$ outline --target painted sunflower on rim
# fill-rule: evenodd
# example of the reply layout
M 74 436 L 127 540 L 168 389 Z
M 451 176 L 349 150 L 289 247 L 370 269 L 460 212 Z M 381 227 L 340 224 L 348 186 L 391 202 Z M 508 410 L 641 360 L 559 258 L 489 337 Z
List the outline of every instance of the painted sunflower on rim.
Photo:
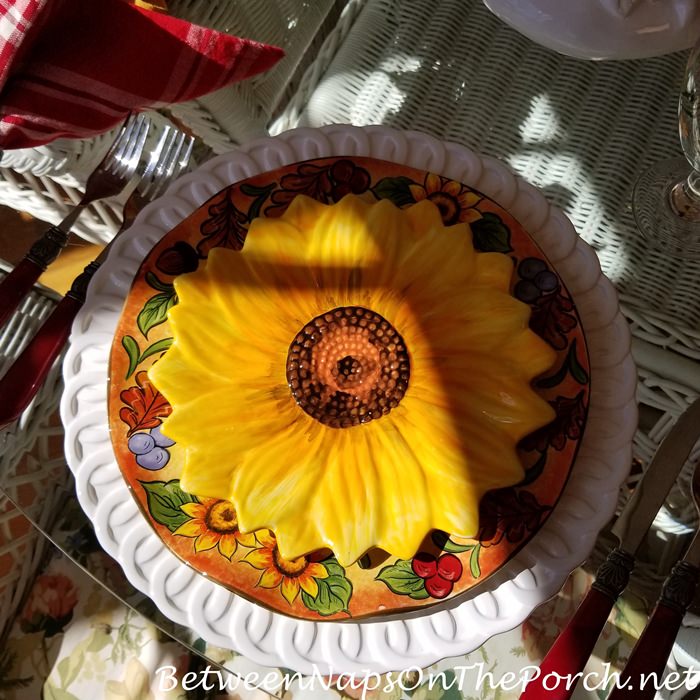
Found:
M 173 535 L 194 538 L 194 551 L 197 553 L 217 548 L 220 554 L 230 560 L 237 549 L 239 543 L 247 547 L 255 546 L 256 542 L 255 535 L 241 533 L 239 529 L 235 511 L 232 504 L 225 500 L 200 497 L 199 502 L 185 503 L 179 507 L 190 518 L 173 531 Z
M 553 419 L 553 409 L 531 389 L 530 381 L 552 365 L 556 353 L 527 327 L 531 309 L 508 293 L 513 266 L 507 255 L 475 252 L 467 223 L 444 227 L 437 207 L 427 199 L 402 211 L 386 200 L 371 204 L 349 195 L 334 205 L 323 205 L 303 196 L 296 197 L 282 218 L 253 220 L 243 252 L 214 248 L 203 268 L 174 280 L 179 302 L 169 313 L 174 344 L 148 374 L 173 407 L 162 431 L 187 449 L 180 486 L 190 493 L 232 501 L 243 533 L 268 528 L 274 532 L 281 557 L 291 561 L 320 548 L 331 548 L 341 565 L 348 565 L 374 546 L 402 558 L 411 558 L 430 529 L 471 537 L 478 529 L 478 504 L 485 491 L 518 483 L 524 472 L 516 451 L 516 442 Z
M 302 590 L 313 598 L 318 595 L 318 579 L 324 579 L 328 577 L 328 572 L 322 563 L 309 561 L 304 555 L 293 560 L 287 560 L 280 556 L 274 535 L 267 530 L 257 531 L 255 536 L 260 545 L 248 552 L 242 560 L 257 569 L 262 570 L 257 586 L 264 588 L 274 588 L 279 587 L 282 595 L 291 606 Z

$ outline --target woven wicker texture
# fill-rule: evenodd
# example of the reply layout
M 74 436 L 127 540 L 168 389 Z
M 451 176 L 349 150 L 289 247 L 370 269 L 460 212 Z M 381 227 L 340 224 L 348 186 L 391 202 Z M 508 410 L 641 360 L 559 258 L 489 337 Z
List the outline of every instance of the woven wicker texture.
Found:
M 21 513 L 18 507 L 34 522 L 41 527 L 47 527 L 55 515 L 59 498 L 69 477 L 62 455 L 63 430 L 55 414 L 62 386 L 59 361 L 52 370 L 45 384 L 17 423 L 0 433 L 0 639 L 21 603 L 25 592 L 37 567 L 46 542 Z M 6 369 L 54 306 L 56 300 L 37 290 L 27 297 L 18 311 L 0 332 L 0 375 Z
M 652 252 L 636 231 L 628 203 L 632 186 L 639 172 L 658 160 L 680 154 L 676 113 L 685 53 L 639 61 L 595 63 L 566 58 L 533 43 L 499 21 L 477 0 L 442 0 L 438 4 L 410 0 L 369 0 L 298 118 L 289 125 L 318 126 L 329 123 L 382 124 L 428 132 L 440 138 L 458 142 L 504 160 L 568 214 L 581 235 L 596 249 L 605 272 L 625 296 L 625 312 L 638 315 L 640 324 L 645 324 L 644 314 L 650 310 L 660 343 L 682 345 L 688 353 L 700 357 L 699 337 L 690 330 L 700 309 L 697 281 L 700 277 L 700 263 L 675 260 Z
M 61 139 L 49 145 L 38 148 L 5 151 L 0 156 L 0 203 L 20 211 L 25 211 L 37 218 L 52 224 L 57 223 L 67 214 L 71 206 L 80 200 L 86 178 L 99 162 L 119 130 L 115 129 L 92 139 L 76 140 Z M 109 240 L 118 227 L 119 208 L 110 202 L 98 202 L 89 206 L 75 225 L 73 231 L 78 235 L 93 242 L 103 242 Z
M 258 0 L 254 2 L 243 0 L 227 0 L 203 3 L 197 0 L 172 0 L 168 3 L 169 13 L 196 23 L 245 37 L 282 47 L 285 52 L 285 58 L 269 71 L 246 81 L 232 85 L 191 102 L 173 106 L 172 113 L 185 123 L 217 153 L 225 152 L 238 143 L 266 135 L 268 122 L 296 75 L 300 75 L 316 53 L 309 50 L 312 44 L 332 29 L 342 4 L 339 0 Z

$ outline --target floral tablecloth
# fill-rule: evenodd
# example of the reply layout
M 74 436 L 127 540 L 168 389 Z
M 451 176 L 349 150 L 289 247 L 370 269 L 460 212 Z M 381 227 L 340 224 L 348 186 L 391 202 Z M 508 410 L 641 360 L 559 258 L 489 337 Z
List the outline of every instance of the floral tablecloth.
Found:
M 183 698 L 234 698 L 242 700 L 263 700 L 271 696 L 291 700 L 323 698 L 382 698 L 389 700 L 508 700 L 519 698 L 520 688 L 508 689 L 507 675 L 510 671 L 519 677 L 524 667 L 538 664 L 564 624 L 568 621 L 592 581 L 591 574 L 581 567 L 571 574 L 558 596 L 538 608 L 522 626 L 497 636 L 469 655 L 448 659 L 421 671 L 417 669 L 370 681 L 364 686 L 352 687 L 347 677 L 300 679 L 287 669 L 263 669 L 233 652 L 210 647 L 200 640 L 194 646 L 238 675 L 217 676 L 205 661 L 159 631 L 147 618 L 126 606 L 68 557 L 54 548 L 33 584 L 0 655 L 0 699 L 17 700 L 42 697 L 52 700 L 151 700 Z M 645 621 L 647 615 L 641 600 L 629 594 L 618 602 L 586 670 L 603 673 L 607 661 L 613 670 L 623 664 Z M 91 568 L 118 591 L 127 584 L 119 567 L 95 545 L 94 540 L 84 530 L 73 537 L 74 556 L 90 559 Z M 254 672 L 268 678 L 269 694 L 253 687 Z M 605 690 L 587 692 L 580 689 L 575 697 L 602 700 L 608 695 Z

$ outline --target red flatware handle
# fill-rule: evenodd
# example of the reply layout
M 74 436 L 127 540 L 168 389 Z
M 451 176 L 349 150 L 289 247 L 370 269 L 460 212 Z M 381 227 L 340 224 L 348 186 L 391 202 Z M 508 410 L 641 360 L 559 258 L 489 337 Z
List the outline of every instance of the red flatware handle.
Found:
M 68 339 L 73 321 L 84 302 L 88 283 L 99 266 L 94 262 L 89 264 L 73 283 L 71 289 L 55 308 L 36 334 L 0 380 L 0 427 L 7 425 L 17 419 L 27 407 L 45 380 L 52 366 Z
M 665 582 L 660 598 L 624 669 L 620 675 L 620 679 L 607 700 L 620 700 L 624 698 L 634 698 L 634 700 L 653 700 L 656 694 L 657 687 L 661 687 L 663 673 L 687 607 L 692 602 L 700 572 L 697 567 L 685 561 L 681 561 L 675 565 L 671 573 Z
M 31 290 L 39 277 L 58 256 L 62 248 L 66 245 L 68 237 L 66 233 L 56 226 L 52 226 L 39 240 L 34 243 L 28 253 L 0 283 L 0 327 L 6 322 L 18 307 L 22 300 Z
M 598 570 L 595 582 L 569 622 L 545 657 L 539 668 L 539 674 L 534 675 L 521 695 L 519 700 L 568 700 L 573 694 L 579 678 L 591 654 L 616 600 L 627 584 L 633 565 L 633 557 L 620 549 L 614 549 Z

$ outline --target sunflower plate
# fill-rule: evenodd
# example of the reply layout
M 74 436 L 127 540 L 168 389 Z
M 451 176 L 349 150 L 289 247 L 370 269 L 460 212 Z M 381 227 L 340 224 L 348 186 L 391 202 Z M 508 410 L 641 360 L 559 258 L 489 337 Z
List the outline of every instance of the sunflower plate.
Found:
M 145 256 L 128 294 L 113 341 L 110 359 L 109 418 L 111 437 L 118 464 L 146 518 L 165 545 L 191 567 L 242 596 L 274 610 L 300 618 L 316 620 L 347 619 L 389 614 L 431 605 L 470 591 L 500 570 L 543 525 L 563 491 L 583 435 L 590 398 L 590 367 L 586 341 L 575 305 L 558 272 L 515 218 L 491 199 L 463 183 L 433 173 L 382 160 L 360 156 L 321 158 L 293 163 L 241 181 L 215 194 L 172 230 Z M 214 248 L 242 249 L 250 222 L 259 216 L 280 217 L 299 194 L 330 205 L 350 193 L 370 202 L 388 199 L 402 209 L 427 199 L 437 205 L 445 225 L 469 222 L 477 251 L 504 253 L 513 259 L 512 295 L 531 306 L 530 328 L 557 352 L 556 365 L 533 383 L 536 390 L 556 411 L 555 421 L 520 442 L 519 453 L 526 476 L 517 486 L 490 491 L 481 500 L 478 537 L 471 539 L 455 537 L 446 532 L 433 531 L 411 558 L 396 558 L 374 549 L 350 566 L 342 566 L 329 550 L 291 559 L 281 557 L 273 534 L 266 530 L 241 534 L 236 513 L 229 501 L 192 496 L 180 487 L 185 451 L 161 432 L 161 425 L 172 409 L 148 378 L 148 370 L 167 351 L 173 341 L 167 313 L 177 302 L 173 281 L 178 275 L 195 270 Z M 350 504 L 328 493 L 326 506 L 352 518 Z M 198 330 L 204 348 L 212 328 L 203 322 Z M 207 365 L 222 362 L 203 351 L 199 361 Z

